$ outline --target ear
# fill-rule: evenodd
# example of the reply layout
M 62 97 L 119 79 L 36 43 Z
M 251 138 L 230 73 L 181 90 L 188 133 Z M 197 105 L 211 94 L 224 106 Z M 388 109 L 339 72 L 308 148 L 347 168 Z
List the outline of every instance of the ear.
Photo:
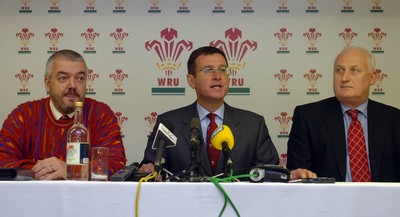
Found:
M 47 95 L 50 91 L 50 80 L 46 75 L 44 78 L 45 87 Z
M 189 85 L 192 89 L 195 89 L 195 78 L 193 74 L 187 74 L 187 81 Z
M 376 82 L 379 72 L 376 70 L 375 70 L 371 73 L 370 77 L 371 75 L 370 80 L 370 86 L 374 85 Z

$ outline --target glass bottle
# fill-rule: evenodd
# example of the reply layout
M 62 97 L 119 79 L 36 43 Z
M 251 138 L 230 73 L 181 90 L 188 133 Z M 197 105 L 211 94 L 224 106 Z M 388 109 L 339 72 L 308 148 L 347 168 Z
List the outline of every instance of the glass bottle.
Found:
M 68 130 L 67 137 L 66 163 L 67 167 L 67 180 L 89 181 L 89 151 L 90 149 L 89 132 L 83 124 L 83 102 L 75 102 L 74 123 L 72 127 Z

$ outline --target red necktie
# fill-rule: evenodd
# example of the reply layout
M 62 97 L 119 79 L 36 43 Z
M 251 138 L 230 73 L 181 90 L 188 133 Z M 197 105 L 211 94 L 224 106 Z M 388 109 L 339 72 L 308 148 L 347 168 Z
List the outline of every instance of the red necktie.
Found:
M 216 114 L 212 113 L 210 113 L 206 116 L 210 119 L 210 123 L 207 129 L 207 138 L 206 136 L 207 142 L 207 150 L 211 168 L 213 172 L 213 174 L 216 170 L 218 162 L 219 157 L 219 153 L 220 151 L 212 146 L 210 138 L 215 129 L 218 127 L 215 121 L 215 118 Z
M 350 161 L 350 166 L 352 178 L 352 182 L 371 182 L 371 177 L 368 165 L 368 159 L 366 150 L 366 146 L 365 139 L 363 131 L 361 124 L 358 120 L 357 115 L 359 111 L 357 110 L 348 110 L 347 113 L 351 116 L 352 120 L 349 127 L 348 132 L 348 146 Z

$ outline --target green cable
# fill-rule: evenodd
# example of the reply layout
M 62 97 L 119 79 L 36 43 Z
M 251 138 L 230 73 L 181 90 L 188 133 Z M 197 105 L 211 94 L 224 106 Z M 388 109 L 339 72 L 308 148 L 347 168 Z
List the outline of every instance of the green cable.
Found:
M 214 178 L 212 178 L 211 176 L 210 181 L 216 185 L 218 189 L 220 189 L 224 196 L 225 202 L 224 200 L 224 205 L 219 214 L 219 217 L 221 217 L 223 213 L 224 212 L 226 207 L 227 201 L 230 203 L 238 217 L 240 217 L 240 215 L 237 209 L 225 191 L 221 185 L 219 184 L 218 179 Z
M 224 204 L 219 214 L 219 217 L 221 217 L 226 208 L 227 202 L 229 202 L 234 210 L 238 217 L 240 217 L 240 215 L 236 207 L 228 195 L 225 191 L 220 183 L 221 182 L 233 182 L 237 179 L 251 177 L 256 175 L 249 175 L 249 174 L 233 176 L 233 170 L 231 170 L 229 176 L 225 178 L 218 178 L 210 177 L 209 180 L 216 185 L 219 190 L 223 193 L 224 197 Z

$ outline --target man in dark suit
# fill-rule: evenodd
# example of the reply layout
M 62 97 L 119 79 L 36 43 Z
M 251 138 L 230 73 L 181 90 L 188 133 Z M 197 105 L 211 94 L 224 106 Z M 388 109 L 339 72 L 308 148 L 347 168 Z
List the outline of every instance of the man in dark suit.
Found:
M 292 174 L 293 178 L 301 178 L 321 176 L 326 177 L 333 177 L 338 181 L 355 181 L 352 172 L 352 168 L 349 157 L 349 146 L 348 134 L 352 120 L 347 110 L 358 110 L 357 117 L 362 126 L 367 154 L 367 164 L 366 168 L 370 174 L 370 181 L 380 182 L 393 181 L 400 181 L 400 110 L 396 108 L 368 99 L 370 86 L 376 82 L 375 63 L 373 55 L 364 48 L 356 47 L 346 47 L 337 57 L 334 62 L 333 85 L 335 96 L 316 102 L 296 107 L 293 116 L 293 124 L 289 137 L 287 167 L 293 169 Z
M 207 151 L 206 137 L 207 127 L 211 120 L 206 116 L 210 113 L 216 113 L 215 122 L 219 125 L 225 124 L 230 127 L 234 136 L 234 145 L 231 151 L 231 157 L 233 161 L 233 175 L 248 174 L 251 167 L 260 164 L 278 164 L 279 160 L 278 154 L 269 134 L 263 117 L 257 114 L 252 112 L 231 107 L 223 101 L 228 91 L 229 83 L 229 76 L 228 63 L 225 54 L 220 50 L 214 47 L 200 47 L 190 55 L 187 65 L 188 69 L 187 79 L 189 86 L 196 91 L 197 99 L 193 104 L 174 110 L 165 113 L 158 116 L 156 126 L 164 121 L 169 121 L 173 123 L 174 127 L 173 133 L 177 136 L 177 142 L 176 146 L 165 150 L 165 168 L 175 174 L 190 169 L 191 164 L 189 139 L 190 133 L 190 127 L 192 118 L 197 117 L 201 122 L 201 127 L 202 141 L 200 170 L 203 176 L 211 176 L 224 172 L 224 157 L 221 153 L 216 161 L 216 168 L 212 169 Z M 155 159 L 156 151 L 152 149 L 156 128 L 154 128 L 153 132 L 149 138 L 144 158 L 141 164 L 140 172 L 154 172 L 154 167 L 153 163 Z

